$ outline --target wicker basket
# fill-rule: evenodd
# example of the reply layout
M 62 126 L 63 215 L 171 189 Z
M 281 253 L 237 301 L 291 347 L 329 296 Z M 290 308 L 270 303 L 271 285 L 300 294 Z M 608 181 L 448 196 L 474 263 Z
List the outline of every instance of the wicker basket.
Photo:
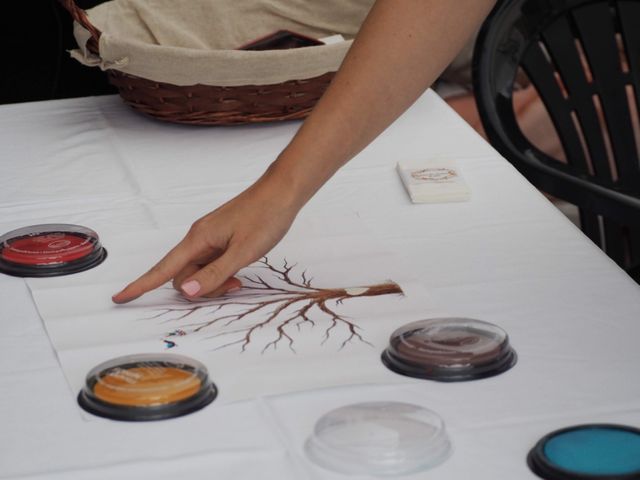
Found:
M 300 119 L 308 115 L 331 81 L 335 72 L 330 72 L 309 79 L 286 81 L 278 84 L 262 85 L 214 86 L 199 84 L 183 86 L 159 82 L 125 73 L 115 69 L 108 69 L 109 81 L 117 88 L 123 100 L 135 110 L 164 121 L 203 125 L 227 125 Z M 91 36 L 86 45 L 86 50 L 98 56 L 101 31 L 92 24 L 85 11 L 78 7 L 73 0 L 59 0 L 77 23 L 89 32 Z

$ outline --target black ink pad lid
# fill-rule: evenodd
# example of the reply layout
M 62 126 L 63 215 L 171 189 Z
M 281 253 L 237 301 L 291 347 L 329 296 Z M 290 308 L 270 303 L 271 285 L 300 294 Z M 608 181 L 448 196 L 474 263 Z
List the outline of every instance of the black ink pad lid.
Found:
M 217 388 L 210 380 L 206 367 L 201 363 L 186 356 L 171 354 L 139 354 L 115 358 L 96 366 L 87 375 L 85 385 L 78 396 L 78 402 L 83 409 L 95 415 L 116 420 L 133 421 L 146 421 L 172 418 L 188 414 L 201 409 L 211 403 L 217 397 Z
M 83 271 L 93 268 L 103 262 L 107 255 L 106 251 L 101 244 L 97 233 L 91 229 L 77 225 L 61 224 L 43 224 L 16 229 L 0 237 L 0 272 L 13 276 L 26 277 L 46 277 L 66 275 Z
M 399 328 L 391 335 L 387 349 L 383 353 L 381 359 L 390 370 L 406 376 L 448 382 L 473 380 L 497 375 L 504 372 L 514 366 L 517 360 L 517 355 L 510 345 L 508 335 L 500 327 L 484 321 L 466 318 L 438 318 L 414 322 Z

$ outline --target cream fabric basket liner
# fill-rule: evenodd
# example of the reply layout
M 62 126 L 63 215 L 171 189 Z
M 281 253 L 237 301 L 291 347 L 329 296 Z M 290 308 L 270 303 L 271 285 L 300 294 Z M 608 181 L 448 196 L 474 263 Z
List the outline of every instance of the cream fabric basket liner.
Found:
M 184 86 L 198 84 L 218 86 L 265 85 L 315 77 L 338 69 L 358 30 L 375 0 L 112 0 L 87 11 L 91 23 L 102 32 L 99 44 L 99 56 L 91 54 L 84 47 L 91 34 L 78 24 L 74 24 L 74 33 L 80 49 L 71 51 L 71 55 L 85 65 L 117 70 L 150 80 Z M 333 44 L 285 50 L 261 51 L 241 51 L 236 48 L 281 29 L 287 29 L 316 38 L 337 34 L 343 35 L 346 41 Z

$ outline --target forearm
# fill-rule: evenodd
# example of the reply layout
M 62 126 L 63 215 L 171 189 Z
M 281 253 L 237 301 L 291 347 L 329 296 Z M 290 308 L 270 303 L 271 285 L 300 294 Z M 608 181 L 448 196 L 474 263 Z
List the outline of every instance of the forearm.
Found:
M 410 106 L 436 79 L 482 22 L 496 0 L 378 0 L 368 16 L 333 82 L 294 138 L 270 169 L 292 192 L 293 200 L 301 206 L 343 165 L 364 148 Z
M 495 0 L 378 0 L 367 19 L 334 81 L 292 141 L 259 181 L 230 201 L 197 221 L 183 240 L 150 270 L 113 297 L 115 303 L 126 303 L 172 279 L 175 287 L 188 297 L 217 296 L 241 285 L 240 280 L 232 278 L 241 268 L 262 257 L 283 237 L 301 207 L 338 169 L 367 145 L 401 114 L 435 79 L 460 49 L 488 12 Z

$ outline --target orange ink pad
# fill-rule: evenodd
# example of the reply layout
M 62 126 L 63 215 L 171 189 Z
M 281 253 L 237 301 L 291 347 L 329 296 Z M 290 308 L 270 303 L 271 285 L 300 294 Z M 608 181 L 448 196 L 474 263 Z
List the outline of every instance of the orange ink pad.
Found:
M 182 416 L 200 409 L 212 402 L 217 395 L 217 388 L 210 380 L 205 366 L 194 360 L 180 355 L 166 354 L 141 354 L 122 357 L 100 364 L 89 372 L 83 389 L 78 396 L 78 401 L 81 407 L 92 414 L 116 420 L 137 421 L 157 420 Z

